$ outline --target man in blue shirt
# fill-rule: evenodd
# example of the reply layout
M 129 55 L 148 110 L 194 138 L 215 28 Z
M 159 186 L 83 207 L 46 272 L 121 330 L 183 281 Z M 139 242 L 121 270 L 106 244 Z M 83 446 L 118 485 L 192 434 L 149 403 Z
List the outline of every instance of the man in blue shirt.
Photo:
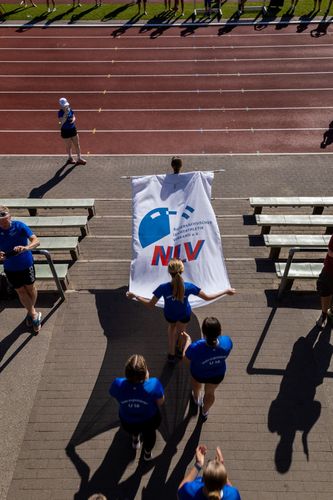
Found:
M 21 222 L 16 220 L 12 220 L 8 208 L 4 206 L 0 206 L 0 261 L 3 265 L 6 276 L 18 294 L 21 303 L 27 310 L 26 324 L 30 327 L 32 326 L 35 333 L 39 333 L 41 326 L 41 313 L 35 310 L 35 305 L 37 298 L 37 290 L 35 286 L 35 272 L 33 258 L 31 250 L 39 246 L 39 241 L 37 237 L 28 226 Z

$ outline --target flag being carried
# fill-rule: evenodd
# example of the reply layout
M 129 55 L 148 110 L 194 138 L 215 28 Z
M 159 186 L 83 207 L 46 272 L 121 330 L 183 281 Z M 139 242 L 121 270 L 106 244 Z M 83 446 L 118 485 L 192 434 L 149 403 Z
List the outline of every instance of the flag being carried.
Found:
M 133 204 L 133 218 L 132 237 L 133 253 L 130 278 L 130 290 L 133 294 L 151 298 L 153 292 L 160 284 L 169 280 L 168 265 L 171 258 L 181 259 L 184 264 L 184 280 L 194 283 L 208 294 L 212 294 L 230 287 L 223 256 L 220 233 L 211 203 L 211 187 L 214 176 L 213 172 L 192 172 L 176 175 L 157 175 L 132 178 Z M 189 301 L 192 307 L 204 305 L 205 301 L 197 295 L 191 295 Z M 157 305 L 164 306 L 161 299 Z

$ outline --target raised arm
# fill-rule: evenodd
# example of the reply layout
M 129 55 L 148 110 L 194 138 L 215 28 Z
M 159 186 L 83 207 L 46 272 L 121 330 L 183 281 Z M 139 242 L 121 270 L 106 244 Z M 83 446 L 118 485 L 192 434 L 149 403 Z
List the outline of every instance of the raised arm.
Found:
M 201 298 L 206 301 L 210 301 L 223 296 L 226 295 L 233 295 L 237 292 L 236 291 L 234 288 L 228 288 L 222 291 L 212 294 L 207 294 L 203 291 L 201 289 L 198 295 Z
M 127 298 L 132 299 L 134 299 L 148 307 L 154 307 L 158 301 L 158 298 L 154 296 L 150 299 L 143 297 L 137 295 L 133 293 L 128 291 L 126 294 Z

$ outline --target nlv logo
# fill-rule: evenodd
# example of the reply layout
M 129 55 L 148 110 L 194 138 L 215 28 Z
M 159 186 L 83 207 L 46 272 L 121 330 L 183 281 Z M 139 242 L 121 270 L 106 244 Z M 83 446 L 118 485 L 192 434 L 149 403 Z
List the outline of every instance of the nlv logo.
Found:
M 198 240 L 193 249 L 192 242 L 184 242 L 182 245 L 180 244 L 174 246 L 169 246 L 165 247 L 161 245 L 155 245 L 151 265 L 158 265 L 161 263 L 162 266 L 167 266 L 171 258 L 175 258 L 180 259 L 184 262 L 188 261 L 192 261 L 197 259 L 203 247 L 205 240 Z

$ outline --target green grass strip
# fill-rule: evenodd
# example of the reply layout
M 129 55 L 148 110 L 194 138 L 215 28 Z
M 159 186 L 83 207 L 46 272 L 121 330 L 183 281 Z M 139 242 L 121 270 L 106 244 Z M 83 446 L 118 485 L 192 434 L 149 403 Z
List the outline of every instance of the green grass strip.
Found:
M 72 4 L 57 4 L 55 12 L 47 13 L 46 3 L 35 7 L 30 6 L 26 7 L 16 4 L 0 4 L 1 21 L 13 21 L 17 20 L 27 22 L 46 22 L 51 24 L 55 22 L 68 21 L 75 23 L 79 21 L 96 21 L 107 22 L 118 21 L 145 22 L 170 24 L 187 20 L 192 20 L 193 4 L 185 3 L 185 15 L 181 16 L 180 11 L 176 12 L 165 10 L 164 3 L 151 3 L 147 1 L 147 15 L 144 15 L 143 10 L 138 15 L 138 6 L 134 3 L 109 3 L 96 8 L 95 3 L 85 4 L 80 7 L 73 9 Z M 302 20 L 307 21 L 311 19 L 325 17 L 328 22 L 333 12 L 333 1 L 328 12 L 327 11 L 330 0 L 323 0 L 319 11 L 314 10 L 314 0 L 303 0 L 297 4 L 293 12 L 291 10 L 291 4 L 288 0 L 281 6 L 282 0 L 277 0 L 277 8 L 269 8 L 266 18 L 269 20 L 282 18 L 286 20 Z M 226 21 L 236 15 L 238 7 L 236 2 L 225 2 L 222 6 L 223 20 Z M 259 10 L 246 12 L 240 16 L 240 19 L 258 19 L 262 18 Z M 204 14 L 197 14 L 196 21 L 204 20 L 209 21 Z M 216 17 L 212 18 L 216 22 Z

